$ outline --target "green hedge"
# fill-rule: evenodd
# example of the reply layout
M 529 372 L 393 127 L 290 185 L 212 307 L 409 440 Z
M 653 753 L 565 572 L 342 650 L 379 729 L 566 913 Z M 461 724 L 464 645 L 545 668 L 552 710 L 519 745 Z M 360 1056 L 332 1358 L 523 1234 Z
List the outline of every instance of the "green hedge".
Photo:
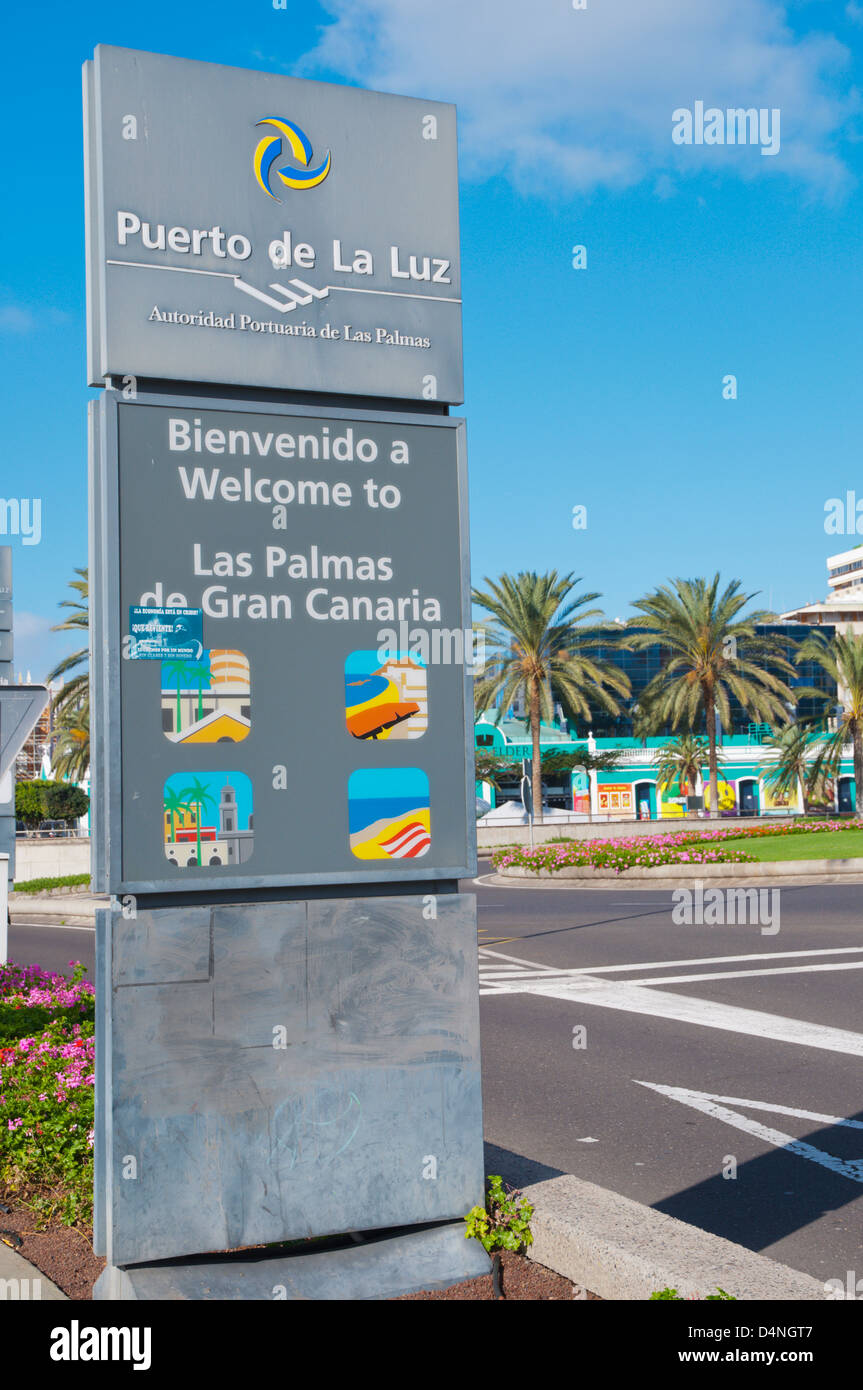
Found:
M 20 882 L 15 880 L 14 887 L 14 892 L 36 893 L 56 888 L 77 886 L 90 884 L 91 878 L 90 873 L 84 873 L 57 877 L 43 877 Z

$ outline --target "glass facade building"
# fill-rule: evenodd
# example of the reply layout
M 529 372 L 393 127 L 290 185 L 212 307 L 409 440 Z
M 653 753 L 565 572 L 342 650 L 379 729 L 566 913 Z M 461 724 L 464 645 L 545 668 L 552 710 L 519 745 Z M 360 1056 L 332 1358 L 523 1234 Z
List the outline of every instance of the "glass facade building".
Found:
M 631 695 L 626 699 L 617 698 L 622 712 L 616 716 L 607 712 L 598 704 L 592 709 L 589 727 L 569 726 L 580 738 L 592 731 L 597 738 L 633 738 L 633 707 L 648 684 L 670 659 L 670 650 L 657 643 L 642 650 L 627 650 L 620 647 L 618 641 L 623 629 L 615 627 L 607 629 L 608 639 L 590 654 L 616 665 L 628 676 L 631 683 Z M 823 691 L 834 704 L 836 700 L 836 685 L 822 668 L 810 660 L 795 668 L 795 676 L 786 677 L 786 683 L 793 689 L 808 687 Z M 784 655 L 793 665 L 795 652 L 799 643 L 812 634 L 812 627 L 804 624 L 777 623 L 760 626 L 757 630 L 760 635 L 778 638 Z M 732 728 L 725 733 L 740 735 L 752 733 L 755 720 L 731 697 Z M 823 707 L 820 701 L 811 697 L 801 699 L 798 709 L 800 717 L 820 715 Z M 834 627 L 823 626 L 818 629 L 828 641 L 833 636 Z M 669 728 L 655 732 L 670 736 L 673 731 Z

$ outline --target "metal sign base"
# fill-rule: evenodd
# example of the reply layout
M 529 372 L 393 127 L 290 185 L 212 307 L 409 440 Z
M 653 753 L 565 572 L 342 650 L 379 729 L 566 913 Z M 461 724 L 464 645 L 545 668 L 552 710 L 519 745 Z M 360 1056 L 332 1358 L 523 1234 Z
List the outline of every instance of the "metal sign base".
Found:
M 107 1267 L 94 1287 L 94 1300 L 210 1300 L 327 1301 L 381 1300 L 429 1289 L 440 1289 L 490 1273 L 491 1261 L 479 1241 L 465 1239 L 463 1222 L 417 1231 L 408 1231 L 378 1239 L 370 1238 L 348 1248 L 275 1256 L 260 1252 L 191 1261 L 177 1261 L 126 1268 Z
M 116 1268 L 225 1252 L 343 1233 L 457 1222 L 484 1197 L 475 902 L 473 895 L 453 893 L 148 908 L 133 903 L 97 912 L 97 1074 L 94 1249 Z M 472 1275 L 478 1268 L 460 1223 L 458 1239 L 424 1233 L 417 1248 L 436 1252 L 415 1287 Z M 345 1256 L 334 1253 L 325 1266 L 340 1271 Z M 111 1273 L 105 1287 L 131 1287 Z M 400 1278 L 414 1278 L 407 1254 Z

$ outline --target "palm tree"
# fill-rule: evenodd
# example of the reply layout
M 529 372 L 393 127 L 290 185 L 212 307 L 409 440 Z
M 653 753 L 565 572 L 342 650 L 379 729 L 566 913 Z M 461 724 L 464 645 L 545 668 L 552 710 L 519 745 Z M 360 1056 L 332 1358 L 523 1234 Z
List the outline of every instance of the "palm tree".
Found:
M 849 742 L 852 748 L 855 783 L 855 817 L 863 820 L 863 634 L 836 633 L 829 641 L 824 634 L 814 631 L 800 645 L 795 658 L 797 663 L 812 659 L 835 681 L 838 692 L 836 730 L 826 734 L 812 765 L 812 783 L 825 778 L 834 779 L 839 773 L 844 748 Z M 805 694 L 818 694 L 826 702 L 833 699 L 822 692 L 806 690 Z
M 176 687 L 176 733 L 180 734 L 182 727 L 181 692 L 184 684 L 188 678 L 189 665 L 188 661 L 179 659 L 162 662 L 162 680 L 174 683 Z
M 80 703 L 65 703 L 55 727 L 56 740 L 52 757 L 52 769 L 55 774 L 76 783 L 85 780 L 90 766 L 90 721 L 89 696 Z
M 210 684 L 211 678 L 211 670 L 209 661 L 200 661 L 190 663 L 187 669 L 187 676 L 198 688 L 198 700 L 197 719 L 200 720 L 203 716 L 203 687 Z
M 754 595 L 743 594 L 738 580 L 733 581 L 719 594 L 720 574 L 711 579 L 675 579 L 632 605 L 640 614 L 627 625 L 643 630 L 622 632 L 620 644 L 628 649 L 643 649 L 659 644 L 668 651 L 668 659 L 639 696 L 638 733 L 665 728 L 694 730 L 703 720 L 706 724 L 712 814 L 718 810 L 717 716 L 723 730 L 731 727 L 730 695 L 748 712 L 759 720 L 786 725 L 795 697 L 781 676 L 795 673 L 778 639 L 756 632 L 756 626 L 769 620 L 772 615 L 761 610 L 737 617 Z
M 708 740 L 689 731 L 679 735 L 673 740 L 656 751 L 657 785 L 669 787 L 677 780 L 681 797 L 695 792 L 698 780 L 709 758 Z M 721 762 L 721 756 L 717 749 L 717 763 Z
M 619 763 L 619 753 L 617 749 L 605 749 L 592 752 L 586 747 L 574 752 L 568 752 L 549 750 L 543 753 L 541 761 L 542 774 L 564 771 L 571 771 L 575 768 L 582 768 L 588 775 L 588 782 L 591 773 L 613 769 Z M 588 821 L 592 822 L 592 803 L 589 798 Z
M 776 794 L 797 796 L 798 787 L 802 793 L 804 813 L 809 810 L 809 796 L 817 790 L 816 783 L 824 778 L 813 778 L 813 754 L 811 725 L 796 722 L 786 726 L 771 738 L 770 745 L 776 756 L 776 762 L 764 773 L 764 781 Z
M 204 807 L 214 805 L 214 798 L 209 791 L 208 786 L 195 777 L 192 781 L 191 785 L 181 790 L 179 796 L 195 809 L 196 821 L 196 843 L 197 865 L 201 867 L 201 818 Z
M 163 804 L 165 813 L 169 815 L 171 842 L 176 845 L 176 829 L 175 816 L 189 809 L 191 805 L 181 793 L 169 788 L 163 793 Z
M 501 775 L 517 775 L 517 765 L 512 760 L 490 752 L 477 750 L 475 757 L 475 774 L 476 780 L 488 783 L 500 792 L 499 779 Z
M 62 600 L 58 606 L 73 609 L 72 615 L 64 621 L 52 627 L 52 631 L 76 631 L 88 636 L 89 628 L 88 593 L 88 568 L 75 568 L 75 574 L 80 577 L 69 582 L 69 587 L 78 592 L 79 598 Z M 85 702 L 89 708 L 89 675 L 86 670 L 77 672 L 71 679 L 65 680 L 62 688 L 51 701 L 51 715 L 59 718 L 66 707 L 83 709 Z M 46 678 L 47 684 L 87 662 L 89 658 L 89 647 L 85 646 L 66 657 L 53 668 Z M 89 747 L 89 731 L 87 741 Z
M 484 624 L 486 652 L 485 675 L 474 684 L 477 709 L 488 709 L 498 700 L 497 724 L 521 692 L 526 696 L 532 741 L 532 785 L 534 814 L 542 822 L 540 721 L 552 721 L 554 698 L 560 700 L 568 717 L 591 718 L 591 701 L 616 715 L 620 708 L 610 691 L 628 695 L 630 688 L 629 679 L 615 665 L 589 655 L 604 638 L 592 621 L 602 616 L 600 610 L 585 607 L 601 596 L 592 592 L 569 598 L 580 579 L 552 571 L 543 575 L 532 572 L 501 575 L 497 581 L 483 579 L 488 591 L 473 589 L 473 601 L 492 614 L 492 621 Z

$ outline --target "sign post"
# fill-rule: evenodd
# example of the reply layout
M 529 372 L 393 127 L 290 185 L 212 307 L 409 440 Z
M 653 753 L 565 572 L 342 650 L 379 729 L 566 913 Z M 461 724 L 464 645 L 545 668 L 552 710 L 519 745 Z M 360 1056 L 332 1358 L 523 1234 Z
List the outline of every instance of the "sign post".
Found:
M 90 384 L 106 386 L 90 410 L 94 877 L 113 905 L 97 914 L 98 1056 L 94 1248 L 108 1260 L 94 1295 L 100 1298 L 372 1298 L 470 1278 L 490 1267 L 481 1246 L 463 1239 L 462 1215 L 483 1197 L 475 900 L 457 882 L 476 873 L 470 662 L 472 650 L 464 422 L 447 413 L 461 398 L 461 336 L 454 108 L 445 105 L 103 47 L 86 67 Z M 384 1228 L 397 1233 L 365 1250 L 353 1240 L 325 1255 L 238 1261 L 210 1252 Z M 198 157 L 202 142 L 220 149 L 218 170 Z
M 4 853 L 0 853 L 0 964 L 5 964 L 8 959 L 8 856 Z
M 7 687 L 11 687 L 14 680 L 12 547 L 0 545 L 0 697 Z M 13 753 L 10 767 L 4 764 L 0 777 L 0 850 L 5 856 L 5 864 L 0 865 L 0 871 L 8 892 L 14 880 L 16 823 L 14 757 Z M 16 755 L 24 740 L 15 750 Z

